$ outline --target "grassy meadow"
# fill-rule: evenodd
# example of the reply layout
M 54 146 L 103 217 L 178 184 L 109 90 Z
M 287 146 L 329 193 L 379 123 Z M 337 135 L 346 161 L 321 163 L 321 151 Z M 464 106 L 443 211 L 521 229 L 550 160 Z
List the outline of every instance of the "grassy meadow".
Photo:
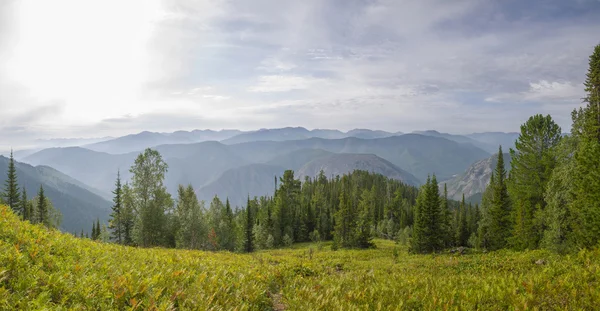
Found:
M 376 249 L 332 251 L 329 244 L 298 244 L 291 248 L 243 254 L 162 249 L 143 249 L 100 243 L 75 237 L 21 221 L 6 207 L 0 207 L 0 310 L 477 310 L 591 310 L 600 305 L 600 250 L 586 251 L 564 256 L 538 250 L 525 252 L 502 251 L 487 253 L 424 255 L 409 255 L 404 247 L 387 240 L 375 240 Z

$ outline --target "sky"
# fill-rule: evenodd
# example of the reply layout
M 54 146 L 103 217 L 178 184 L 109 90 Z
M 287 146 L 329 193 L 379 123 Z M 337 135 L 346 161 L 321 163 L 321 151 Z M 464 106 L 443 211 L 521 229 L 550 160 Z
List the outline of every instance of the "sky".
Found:
M 119 136 L 146 130 L 165 132 L 179 130 L 233 128 L 247 130 L 293 126 L 347 130 L 365 128 L 407 132 L 430 129 L 454 133 L 494 131 L 518 131 L 520 125 L 535 113 L 550 114 L 567 132 L 570 127 L 570 110 L 580 106 L 588 58 L 596 44 L 600 44 L 600 0 L 251 0 L 1 0 L 0 5 L 0 149 L 29 146 L 38 139 Z

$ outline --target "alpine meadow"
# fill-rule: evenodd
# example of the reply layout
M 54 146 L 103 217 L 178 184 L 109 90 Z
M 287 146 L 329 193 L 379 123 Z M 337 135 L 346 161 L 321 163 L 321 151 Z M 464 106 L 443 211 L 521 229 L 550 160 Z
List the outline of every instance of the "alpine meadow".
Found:
M 126 4 L 118 1 L 26 0 L 0 3 L 0 66 L 0 103 L 0 266 L 0 310 L 594 310 L 600 307 L 600 45 L 598 39 L 600 4 L 592 0 L 568 2 L 534 0 L 528 3 L 461 0 L 450 5 L 440 0 L 315 2 L 261 0 L 250 5 L 237 1 L 132 0 Z

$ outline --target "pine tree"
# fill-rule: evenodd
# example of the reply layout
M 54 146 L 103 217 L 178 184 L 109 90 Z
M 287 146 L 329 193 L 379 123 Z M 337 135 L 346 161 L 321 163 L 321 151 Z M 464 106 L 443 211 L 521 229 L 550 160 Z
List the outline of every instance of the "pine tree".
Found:
M 43 224 L 44 225 L 48 227 L 50 226 L 50 218 L 48 206 L 47 201 L 47 199 L 44 192 L 43 186 L 40 185 L 40 188 L 38 193 L 37 202 L 37 206 L 36 210 L 37 214 L 37 223 Z
M 248 196 L 246 212 L 245 238 L 245 245 L 244 250 L 249 253 L 253 251 L 254 250 L 253 235 L 253 226 L 254 224 L 252 207 L 251 205 L 249 196 Z
M 94 240 L 98 240 L 100 238 L 101 232 L 101 228 L 100 224 L 99 219 L 97 219 L 96 226 L 96 237 L 95 235 Z
M 21 205 L 19 203 L 20 197 L 19 199 L 20 194 L 17 179 L 16 169 L 12 150 L 11 150 L 8 167 L 7 174 L 7 179 L 5 183 L 5 189 L 3 195 L 4 200 L 7 205 L 12 208 L 15 213 L 21 214 L 22 212 L 20 209 Z
M 502 149 L 500 145 L 499 149 L 497 165 L 494 171 L 494 183 L 489 186 L 492 194 L 488 212 L 487 215 L 489 219 L 487 231 L 487 237 L 488 247 L 492 250 L 504 248 L 507 244 L 507 240 L 511 235 L 511 214 L 510 203 L 506 183 L 506 171 L 504 164 Z
M 25 187 L 23 187 L 20 202 L 20 207 L 22 215 L 22 219 L 30 221 L 32 220 L 32 211 L 31 204 L 28 199 L 27 193 Z
M 97 233 L 96 224 L 97 223 L 93 222 L 93 226 L 91 234 L 91 239 L 94 240 L 96 239 Z
M 585 83 L 585 90 L 587 94 L 584 100 L 587 104 L 582 111 L 583 117 L 577 150 L 575 152 L 575 162 L 573 174 L 573 191 L 574 199 L 569 208 L 571 213 L 573 234 L 572 243 L 578 247 L 590 248 L 596 246 L 600 241 L 600 205 L 600 45 L 597 45 L 589 60 L 589 67 Z
M 466 246 L 469 238 L 469 231 L 467 220 L 467 213 L 464 193 L 461 202 L 457 211 L 457 224 L 455 237 L 457 246 Z
M 442 228 L 443 216 L 440 203 L 439 190 L 436 178 L 434 174 L 433 177 L 428 177 L 426 184 L 421 187 L 415 207 L 415 214 L 414 219 L 413 234 L 410 245 L 410 251 L 416 253 L 429 253 L 438 251 L 442 249 L 444 244 L 444 240 Z
M 538 114 L 529 118 L 527 122 L 521 126 L 521 132 L 515 144 L 516 150 L 511 149 L 511 173 L 507 183 L 510 197 L 513 204 L 513 231 L 510 240 L 511 246 L 519 250 L 537 248 L 542 238 L 545 227 L 543 214 L 547 204 L 544 199 L 544 195 L 548 182 L 557 162 L 555 149 L 561 139 L 561 129 L 552 119 L 550 115 L 544 116 Z
M 368 190 L 364 189 L 361 196 L 358 207 L 358 215 L 355 230 L 356 241 L 354 246 L 361 248 L 368 248 L 373 246 L 372 239 L 371 230 L 371 226 L 373 222 L 371 213 L 370 213 L 374 206 L 375 193 L 374 189 Z
M 123 231 L 122 202 L 122 188 L 120 176 L 120 172 L 118 172 L 117 177 L 115 184 L 115 190 L 113 190 L 114 197 L 113 200 L 112 212 L 110 216 L 109 228 L 111 232 L 111 236 L 114 241 L 119 244 L 123 244 Z
M 456 241 L 453 238 L 454 235 L 452 223 L 452 212 L 449 205 L 447 187 L 446 183 L 444 183 L 444 191 L 443 196 L 441 200 L 441 209 L 443 218 L 442 225 L 442 229 L 444 233 L 444 247 L 449 247 Z

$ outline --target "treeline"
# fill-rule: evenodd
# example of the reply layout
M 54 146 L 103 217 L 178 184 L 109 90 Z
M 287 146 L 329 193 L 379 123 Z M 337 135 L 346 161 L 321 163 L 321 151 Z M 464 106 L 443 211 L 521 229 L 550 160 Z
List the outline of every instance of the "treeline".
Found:
M 44 190 L 41 184 L 37 196 L 30 199 L 24 186 L 19 189 L 17 174 L 12 149 L 8 163 L 7 178 L 5 182 L 3 191 L 0 194 L 0 203 L 5 204 L 24 220 L 30 221 L 31 223 L 42 224 L 47 227 L 52 228 L 58 228 L 62 220 L 62 216 L 59 210 L 55 209 L 50 199 L 45 196 Z
M 370 248 L 374 237 L 396 240 L 405 243 L 416 240 L 423 235 L 420 224 L 425 218 L 425 207 L 435 205 L 440 211 L 440 227 L 430 228 L 439 235 L 441 243 L 434 249 L 456 246 L 467 246 L 469 238 L 475 234 L 480 216 L 479 207 L 448 200 L 446 192 L 440 197 L 434 175 L 420 193 L 417 188 L 381 175 L 358 170 L 346 175 L 327 178 L 322 172 L 314 178 L 307 177 L 302 181 L 295 179 L 293 171 L 288 170 L 279 178 L 274 180 L 274 196 L 248 197 L 246 207 L 232 208 L 228 200 L 216 197 L 206 206 L 205 202 L 199 201 L 192 186 L 179 186 L 177 198 L 173 200 L 162 183 L 168 167 L 158 152 L 148 148 L 136 160 L 130 171 L 133 175 L 131 183 L 123 184 L 118 176 L 115 186 L 113 211 L 109 225 L 112 241 L 122 244 L 146 247 L 158 246 L 194 249 L 250 252 L 257 249 L 266 249 L 285 246 L 300 242 L 333 240 L 333 248 Z M 99 223 L 95 223 L 92 238 L 97 239 L 102 236 Z
M 416 188 L 382 176 L 362 171 L 356 171 L 348 175 L 327 178 L 323 173 L 313 179 L 307 177 L 303 182 L 294 178 L 294 172 L 288 169 L 281 178 L 274 180 L 274 196 L 248 197 L 246 207 L 232 208 L 228 200 L 216 197 L 206 206 L 205 201 L 199 201 L 192 186 L 179 186 L 177 198 L 173 199 L 164 187 L 163 182 L 168 166 L 157 151 L 147 148 L 136 160 L 130 170 L 133 176 L 131 182 L 123 185 L 118 177 L 115 185 L 113 210 L 109 226 L 112 241 L 121 244 L 148 247 L 156 246 L 211 250 L 249 251 L 285 246 L 298 242 L 333 240 L 336 247 L 370 247 L 372 238 L 377 237 L 392 239 L 399 237 L 413 224 L 413 208 L 418 192 Z M 93 232 L 98 232 L 100 225 L 95 222 Z M 92 238 L 98 238 L 97 233 Z
M 572 126 L 570 135 L 563 136 L 560 128 L 550 116 L 534 115 L 522 126 L 520 134 L 511 153 L 510 174 L 506 172 L 501 148 L 498 154 L 498 162 L 483 196 L 481 207 L 481 218 L 478 223 L 477 233 L 469 239 L 471 246 L 493 250 L 508 248 L 519 250 L 545 248 L 560 252 L 568 252 L 583 248 L 597 247 L 600 242 L 600 44 L 590 57 L 585 86 L 586 96 L 584 100 L 585 106 L 572 112 Z M 439 233 L 444 224 L 443 209 L 438 208 L 438 197 L 433 186 L 424 185 L 417 201 L 414 234 L 410 248 L 416 252 L 428 252 L 440 249 L 444 243 Z

